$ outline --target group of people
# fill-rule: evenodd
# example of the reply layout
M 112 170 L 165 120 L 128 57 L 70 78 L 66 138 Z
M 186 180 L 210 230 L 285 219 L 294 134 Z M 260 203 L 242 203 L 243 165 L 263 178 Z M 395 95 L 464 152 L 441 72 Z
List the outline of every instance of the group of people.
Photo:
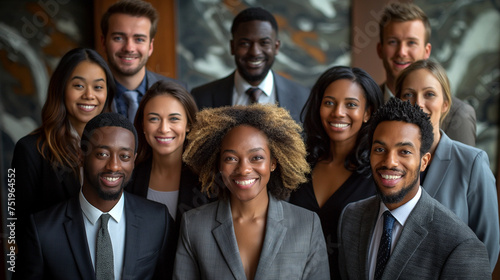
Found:
M 339 65 L 326 70 L 310 90 L 270 70 L 280 47 L 277 21 L 263 8 L 248 8 L 239 13 L 232 23 L 230 45 L 237 69 L 229 76 L 189 90 L 184 83 L 146 70 L 146 63 L 152 52 L 159 14 L 149 3 L 139 0 L 121 0 L 110 7 L 101 19 L 102 43 L 106 51 L 107 62 L 92 49 L 76 48 L 63 56 L 51 78 L 39 128 L 17 142 L 12 165 L 16 172 L 16 185 L 19 255 L 14 279 L 414 279 L 490 279 L 500 251 L 500 231 L 495 181 L 485 152 L 475 147 L 475 114 L 472 107 L 452 96 L 445 69 L 430 58 L 430 24 L 422 10 L 413 4 L 392 3 L 386 7 L 380 22 L 380 41 L 376 49 L 386 71 L 387 81 L 379 86 L 365 70 Z

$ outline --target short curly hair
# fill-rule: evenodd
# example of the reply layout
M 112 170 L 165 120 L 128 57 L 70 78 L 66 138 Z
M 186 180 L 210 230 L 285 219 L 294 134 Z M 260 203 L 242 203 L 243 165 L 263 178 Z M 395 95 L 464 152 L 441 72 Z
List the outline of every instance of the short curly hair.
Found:
M 374 132 L 380 123 L 386 121 L 401 121 L 407 123 L 414 124 L 418 126 L 420 130 L 420 138 L 421 142 L 420 151 L 420 155 L 422 156 L 429 151 L 434 139 L 433 127 L 429 116 L 417 105 L 413 105 L 408 101 L 404 101 L 393 97 L 386 104 L 379 108 L 372 118 L 372 123 L 370 129 L 369 138 L 370 152 L 372 145 Z
M 198 113 L 196 121 L 191 131 L 187 136 L 188 144 L 183 155 L 183 159 L 199 176 L 202 186 L 202 191 L 210 195 L 214 194 L 223 199 L 227 199 L 229 195 L 228 191 L 221 179 L 219 169 L 219 163 L 222 140 L 231 129 L 241 125 L 247 125 L 258 129 L 266 135 L 271 155 L 277 162 L 277 167 L 271 175 L 267 188 L 270 194 L 280 200 L 286 199 L 292 191 L 296 189 L 298 185 L 307 181 L 306 175 L 311 171 L 306 160 L 306 149 L 301 135 L 302 129 L 291 117 L 288 111 L 271 104 L 254 104 L 247 106 L 240 105 L 206 109 Z

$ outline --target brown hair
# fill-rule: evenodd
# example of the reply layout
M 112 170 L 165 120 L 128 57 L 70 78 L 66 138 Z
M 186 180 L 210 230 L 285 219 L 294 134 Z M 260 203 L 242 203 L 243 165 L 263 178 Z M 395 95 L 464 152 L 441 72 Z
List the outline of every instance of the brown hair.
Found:
M 447 76 L 446 71 L 439 63 L 431 59 L 425 60 L 420 60 L 413 63 L 409 66 L 403 70 L 403 71 L 399 76 L 396 81 L 396 97 L 401 99 L 403 82 L 407 78 L 409 74 L 420 69 L 424 69 L 431 73 L 440 83 L 444 94 L 444 100 L 448 102 L 448 110 L 442 114 L 440 118 L 441 123 L 450 110 L 452 103 L 452 97 L 450 85 L 449 80 Z
M 395 2 L 386 6 L 383 13 L 379 23 L 379 29 L 380 43 L 383 43 L 383 37 L 384 27 L 388 24 L 392 22 L 404 22 L 409 21 L 420 20 L 424 24 L 425 30 L 425 44 L 429 43 L 430 38 L 431 34 L 431 27 L 428 18 L 421 8 L 414 4 L 410 3 L 403 3 Z
M 42 122 L 41 126 L 34 131 L 33 134 L 40 133 L 40 136 L 37 141 L 37 147 L 40 154 L 54 166 L 63 167 L 69 167 L 78 178 L 81 175 L 78 168 L 79 164 L 79 140 L 73 136 L 70 122 L 67 113 L 67 109 L 64 102 L 66 87 L 73 70 L 83 61 L 88 61 L 96 64 L 102 68 L 106 76 L 107 97 L 102 112 L 111 112 L 111 106 L 115 91 L 115 84 L 114 79 L 108 66 L 104 59 L 95 51 L 91 49 L 81 48 L 77 48 L 70 51 L 63 56 L 51 77 L 49 84 L 46 102 L 43 107 L 41 116 Z
M 169 82 L 161 80 L 152 85 L 146 92 L 139 105 L 134 121 L 134 125 L 138 133 L 138 152 L 135 164 L 137 165 L 152 157 L 152 149 L 146 140 L 144 133 L 144 112 L 146 104 L 153 98 L 162 95 L 169 95 L 177 99 L 182 104 L 187 116 L 187 125 L 188 129 L 191 129 L 195 121 L 198 110 L 197 106 L 192 96 L 185 88 L 174 82 Z M 186 146 L 186 140 L 183 146 Z
M 219 170 L 219 163 L 221 144 L 224 137 L 232 128 L 242 125 L 246 125 L 254 127 L 261 131 L 266 135 L 271 156 L 277 160 L 277 167 L 271 175 L 267 188 L 270 194 L 279 199 L 285 199 L 299 184 L 307 181 L 305 174 L 310 173 L 310 168 L 305 158 L 306 154 L 305 146 L 300 133 L 303 129 L 291 117 L 288 111 L 271 104 L 254 104 L 249 106 L 237 105 L 203 110 L 197 114 L 197 121 L 188 136 L 188 144 L 183 155 L 183 160 L 197 173 L 202 184 L 202 190 L 208 194 L 215 194 L 224 200 L 229 197 L 229 192 L 222 181 Z
M 150 41 L 154 38 L 157 31 L 158 20 L 159 18 L 158 13 L 154 7 L 149 3 L 144 1 L 138 0 L 121 0 L 110 6 L 104 15 L 102 16 L 100 25 L 102 33 L 106 38 L 109 27 L 109 18 L 114 14 L 124 14 L 137 17 L 146 17 L 150 20 L 151 24 L 150 33 Z

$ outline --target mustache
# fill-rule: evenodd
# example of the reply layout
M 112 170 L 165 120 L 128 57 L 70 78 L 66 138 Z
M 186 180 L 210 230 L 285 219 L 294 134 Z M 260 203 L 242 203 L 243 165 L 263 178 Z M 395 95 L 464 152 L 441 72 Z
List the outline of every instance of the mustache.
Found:
M 392 171 L 402 173 L 404 175 L 406 175 L 406 172 L 403 170 L 395 168 L 389 168 L 382 166 L 384 167 L 380 167 L 376 169 L 377 173 L 379 171 Z

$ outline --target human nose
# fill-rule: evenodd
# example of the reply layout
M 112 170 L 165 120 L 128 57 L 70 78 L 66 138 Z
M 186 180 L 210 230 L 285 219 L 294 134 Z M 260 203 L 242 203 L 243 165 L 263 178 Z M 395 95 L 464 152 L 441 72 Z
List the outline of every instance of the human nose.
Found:
M 343 117 L 345 116 L 345 112 L 343 106 L 341 106 L 339 105 L 341 104 L 337 105 L 333 108 L 332 113 L 334 116 L 339 117 Z
M 123 48 L 122 46 L 123 51 L 128 52 L 132 52 L 134 48 L 134 45 L 133 38 L 131 38 L 124 40 Z
M 238 174 L 243 175 L 245 175 L 251 173 L 252 169 L 250 164 L 249 162 L 245 160 L 241 160 L 238 165 Z
M 397 45 L 399 46 L 398 47 L 397 52 L 399 56 L 403 57 L 407 55 L 407 48 L 405 44 L 401 43 Z
M 159 128 L 159 132 L 165 133 L 170 131 L 170 124 L 166 121 L 161 121 Z
M 384 166 L 388 168 L 392 168 L 398 166 L 398 164 L 397 155 L 395 151 L 390 151 L 386 153 L 384 159 Z
M 258 43 L 252 43 L 250 49 L 250 53 L 253 55 L 258 55 L 262 52 L 261 47 Z
M 415 98 L 415 103 L 422 109 L 424 109 L 424 100 L 423 96 L 417 94 Z
M 118 155 L 112 154 L 109 158 L 106 167 L 109 171 L 115 172 L 121 169 L 120 168 L 120 167 Z
M 91 100 L 95 98 L 95 93 L 93 88 L 89 87 L 87 87 L 84 92 L 83 94 L 83 98 L 86 99 Z

